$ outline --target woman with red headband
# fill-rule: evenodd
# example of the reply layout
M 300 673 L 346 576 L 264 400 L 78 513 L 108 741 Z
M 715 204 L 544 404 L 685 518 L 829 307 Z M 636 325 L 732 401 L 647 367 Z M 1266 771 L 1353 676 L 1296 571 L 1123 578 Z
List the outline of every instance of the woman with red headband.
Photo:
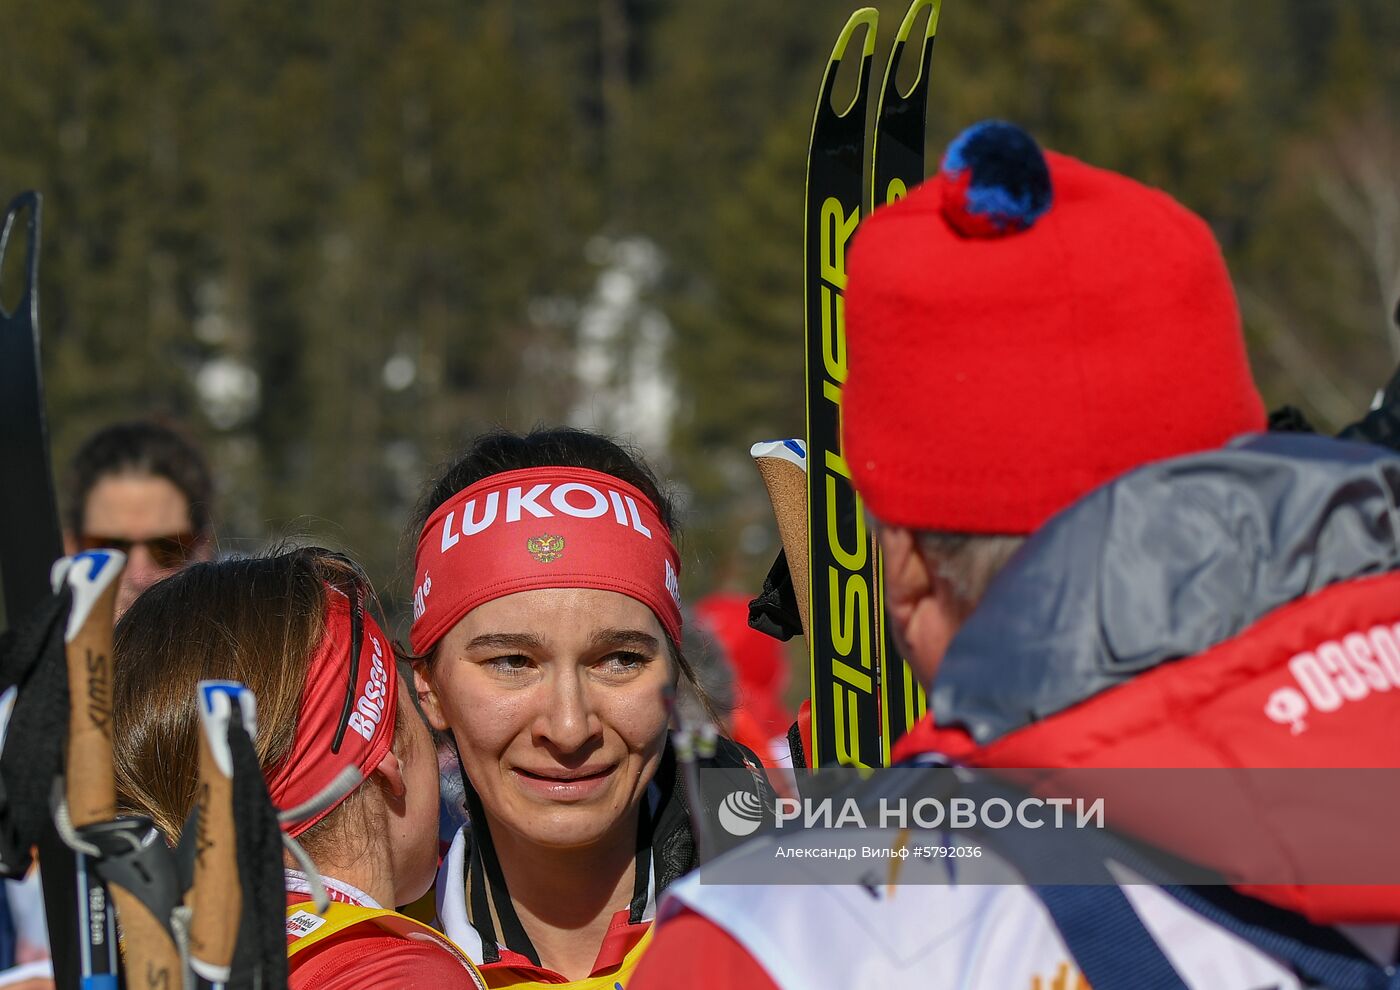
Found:
M 147 815 L 173 840 L 196 801 L 197 735 L 196 682 L 207 679 L 240 681 L 255 693 L 259 726 L 256 745 L 273 803 L 284 811 L 313 803 L 352 767 L 362 781 L 335 799 L 283 823 L 311 857 L 332 904 L 323 916 L 311 904 L 316 878 L 291 868 L 286 871 L 290 986 L 293 990 L 433 986 L 444 989 L 483 986 L 470 960 L 432 928 L 390 910 L 419 898 L 431 885 L 437 861 L 438 772 L 432 740 L 395 668 L 391 645 L 365 607 L 368 585 L 352 563 L 325 550 L 303 549 L 271 557 L 198 564 L 148 589 L 125 614 L 116 631 L 114 752 L 121 800 L 127 810 Z
M 491 987 L 569 986 L 610 990 L 627 979 L 644 946 L 660 890 L 696 865 L 696 850 L 668 737 L 668 694 L 693 677 L 682 654 L 678 554 L 672 540 L 673 510 L 646 466 L 611 440 L 572 429 L 484 436 L 432 486 L 420 507 L 411 638 L 418 689 L 431 725 L 452 735 L 461 761 L 471 823 L 456 835 L 439 878 L 437 895 L 441 925 L 474 958 Z M 721 740 L 719 765 L 754 767 L 757 761 L 733 744 Z

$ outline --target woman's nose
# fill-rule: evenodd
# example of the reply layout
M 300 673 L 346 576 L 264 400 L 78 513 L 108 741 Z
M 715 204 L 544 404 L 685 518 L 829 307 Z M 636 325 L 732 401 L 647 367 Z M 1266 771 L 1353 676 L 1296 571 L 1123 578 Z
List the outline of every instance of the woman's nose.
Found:
M 556 750 L 565 753 L 578 752 L 592 739 L 601 735 L 601 722 L 588 689 L 576 671 L 570 671 L 554 678 L 543 709 L 535 720 L 536 739 L 549 742 Z

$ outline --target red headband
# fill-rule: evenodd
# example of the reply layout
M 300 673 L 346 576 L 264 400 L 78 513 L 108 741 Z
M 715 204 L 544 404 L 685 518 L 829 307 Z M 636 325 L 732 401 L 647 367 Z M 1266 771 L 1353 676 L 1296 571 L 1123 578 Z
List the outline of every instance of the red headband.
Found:
M 635 487 L 607 474 L 583 468 L 545 467 L 503 472 L 474 483 L 438 508 L 424 525 L 415 556 L 414 620 L 409 638 L 414 653 L 425 654 L 466 614 L 483 603 L 521 591 L 551 588 L 587 588 L 618 592 L 648 605 L 675 644 L 680 642 L 679 556 L 652 502 Z
M 338 754 L 332 752 L 332 744 L 343 713 L 346 698 L 352 628 L 350 602 L 343 592 L 327 587 L 326 630 L 311 661 L 301 697 L 292 748 L 286 758 L 265 774 L 272 802 L 280 809 L 294 808 L 319 794 L 348 766 L 354 766 L 366 777 L 376 768 L 389 749 L 394 732 L 397 703 L 396 674 L 386 640 L 379 626 L 367 612 L 363 614 L 363 633 L 352 707 Z M 287 833 L 295 837 L 323 819 L 336 805 L 331 805 L 310 818 L 286 825 Z

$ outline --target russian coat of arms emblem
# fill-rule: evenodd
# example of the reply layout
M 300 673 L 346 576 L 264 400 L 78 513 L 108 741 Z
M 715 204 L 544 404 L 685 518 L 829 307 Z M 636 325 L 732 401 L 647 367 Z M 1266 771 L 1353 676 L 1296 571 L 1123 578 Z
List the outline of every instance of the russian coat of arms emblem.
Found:
M 565 548 L 565 539 L 561 536 L 545 534 L 537 537 L 527 538 L 527 550 L 538 562 L 545 563 L 553 561 L 561 557 Z

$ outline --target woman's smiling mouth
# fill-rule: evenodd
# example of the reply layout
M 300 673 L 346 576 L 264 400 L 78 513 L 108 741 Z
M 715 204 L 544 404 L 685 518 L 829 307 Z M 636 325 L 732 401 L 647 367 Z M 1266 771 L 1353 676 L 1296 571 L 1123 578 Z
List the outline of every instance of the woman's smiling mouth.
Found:
M 558 802 L 572 802 L 586 800 L 606 788 L 616 768 L 616 763 L 601 767 L 585 767 L 574 769 L 559 767 L 544 769 L 511 768 L 511 774 L 518 787 L 525 793 L 537 799 Z

